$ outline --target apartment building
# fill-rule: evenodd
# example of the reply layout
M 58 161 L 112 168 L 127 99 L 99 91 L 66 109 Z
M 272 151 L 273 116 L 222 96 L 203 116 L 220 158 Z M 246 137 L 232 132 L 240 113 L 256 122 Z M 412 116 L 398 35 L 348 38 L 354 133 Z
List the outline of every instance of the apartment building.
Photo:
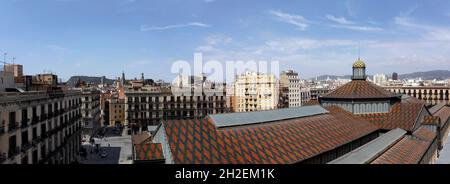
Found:
M 279 100 L 278 96 L 278 83 L 274 74 L 263 74 L 252 72 L 247 72 L 243 74 L 236 77 L 234 84 L 234 89 L 236 112 L 242 112 L 255 111 L 276 109 Z
M 123 125 L 125 122 L 125 108 L 126 104 L 125 103 L 125 99 L 121 99 L 116 97 L 112 97 L 108 102 L 109 102 L 109 125 L 112 126 Z
M 279 105 L 280 108 L 285 108 L 298 107 L 302 105 L 301 100 L 301 96 L 300 89 L 301 91 L 300 81 L 298 75 L 298 73 L 292 70 L 286 70 L 288 71 L 283 71 L 280 75 L 280 91 L 279 93 L 281 98 Z
M 155 125 L 159 125 L 162 120 L 174 120 L 200 118 L 210 114 L 226 113 L 226 93 L 224 90 L 219 93 L 212 93 L 204 92 L 208 89 L 216 90 L 214 89 L 214 85 L 205 85 L 201 92 L 193 92 L 194 88 L 188 88 L 193 90 L 192 91 L 176 92 L 176 89 L 172 90 L 170 86 L 145 86 L 141 88 L 128 88 L 125 94 L 125 125 L 127 125 L 135 130 L 142 129 L 146 130 L 147 126 Z
M 19 77 L 17 78 L 23 77 L 23 66 L 18 64 L 5 64 L 4 67 L 4 71 L 9 72 L 14 74 L 14 77 Z
M 300 89 L 300 96 L 301 106 L 305 105 L 305 103 L 307 103 L 310 99 L 311 101 L 311 92 L 310 88 L 301 87 L 303 88 Z
M 91 88 L 87 88 L 82 90 L 81 107 L 83 123 L 83 133 L 86 134 L 92 134 L 96 132 L 96 130 L 102 126 L 100 112 L 100 91 Z
M 76 162 L 81 144 L 81 112 L 80 108 L 81 100 L 81 93 L 74 91 L 51 90 L 53 91 L 23 92 L 0 92 L 0 164 L 67 164 Z

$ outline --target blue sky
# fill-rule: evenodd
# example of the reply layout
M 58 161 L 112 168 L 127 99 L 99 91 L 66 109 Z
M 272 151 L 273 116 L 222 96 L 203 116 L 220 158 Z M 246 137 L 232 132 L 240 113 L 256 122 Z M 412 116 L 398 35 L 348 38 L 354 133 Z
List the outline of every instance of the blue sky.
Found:
M 0 5 L 0 52 L 8 52 L 8 62 L 14 55 L 17 63 L 23 64 L 26 74 L 32 74 L 51 71 L 66 80 L 73 75 L 107 76 L 114 79 L 124 70 L 129 78 L 139 77 L 142 71 L 149 78 L 171 80 L 175 74 L 170 73 L 171 64 L 176 60 L 192 61 L 194 52 L 202 52 L 205 60 L 279 60 L 281 69 L 295 69 L 303 79 L 323 74 L 345 75 L 351 73 L 350 66 L 358 56 L 358 44 L 361 44 L 361 57 L 368 64 L 368 73 L 403 73 L 436 69 L 450 69 L 450 2 L 446 0 L 420 1 L 416 0 L 372 0 L 368 1 L 356 0 L 333 1 L 327 0 L 304 1 L 228 0 L 40 0 L 1 0 Z

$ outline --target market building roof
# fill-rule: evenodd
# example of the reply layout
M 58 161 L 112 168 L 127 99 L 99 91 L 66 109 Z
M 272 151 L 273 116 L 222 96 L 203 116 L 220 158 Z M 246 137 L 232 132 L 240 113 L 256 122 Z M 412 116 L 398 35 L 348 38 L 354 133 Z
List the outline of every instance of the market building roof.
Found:
M 142 144 L 138 144 L 134 145 L 134 152 L 135 156 L 134 161 L 137 162 L 163 162 L 164 160 L 164 155 L 163 153 L 161 144 L 155 143 L 144 143 Z
M 401 129 L 397 128 L 386 133 L 382 135 L 376 139 L 345 155 L 329 163 L 330 164 L 368 164 L 379 156 L 387 150 L 393 145 L 397 143 L 401 139 L 402 139 L 407 132 Z
M 370 82 L 366 80 L 351 80 L 353 81 L 347 83 L 333 91 L 320 97 L 322 99 L 326 98 L 327 99 L 371 99 L 380 98 L 384 99 L 393 98 L 401 98 L 400 96 L 390 92 L 377 85 Z
M 365 114 L 357 115 L 367 120 L 377 126 L 381 129 L 387 130 L 391 130 L 396 128 L 400 128 L 411 132 L 418 128 L 421 123 L 419 117 L 422 111 L 426 111 L 424 104 L 418 103 L 411 104 L 407 103 L 396 103 L 388 113 L 381 113 Z
M 173 120 L 163 122 L 160 128 L 164 131 L 167 138 L 168 145 L 174 163 L 180 164 L 279 164 L 298 163 L 318 155 L 352 142 L 370 134 L 376 133 L 378 128 L 366 121 L 351 114 L 336 106 L 331 106 L 322 111 L 327 113 L 321 113 L 308 116 L 296 117 L 292 119 L 284 119 L 267 122 L 260 122 L 257 124 L 246 124 L 235 126 L 218 127 L 213 118 L 208 118 L 192 120 Z

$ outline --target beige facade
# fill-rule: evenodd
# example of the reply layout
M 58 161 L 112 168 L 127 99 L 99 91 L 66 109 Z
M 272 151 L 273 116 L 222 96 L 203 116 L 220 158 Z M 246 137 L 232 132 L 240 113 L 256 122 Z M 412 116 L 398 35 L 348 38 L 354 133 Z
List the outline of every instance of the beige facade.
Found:
M 276 109 L 278 102 L 278 85 L 275 75 L 269 74 L 260 74 L 252 72 L 247 72 L 244 74 L 239 76 L 235 79 L 234 86 L 234 92 L 236 103 L 237 108 L 236 109 L 237 112 L 242 112 L 255 111 Z
M 82 93 L 81 104 L 81 114 L 83 119 L 83 123 L 84 133 L 86 134 L 90 134 L 95 133 L 96 130 L 102 126 L 101 122 L 100 111 L 100 91 L 93 89 L 84 89 Z
M 119 124 L 123 125 L 125 122 L 125 101 L 124 99 L 114 98 L 109 101 L 109 125 L 114 126 L 118 125 Z
M 286 104 L 281 106 L 289 108 L 294 107 L 299 107 L 302 105 L 301 100 L 301 92 L 300 94 L 301 89 L 300 85 L 300 81 L 298 77 L 298 73 L 292 70 L 287 70 L 289 71 L 283 71 L 280 75 L 280 96 L 284 96 L 286 98 L 281 98 L 281 103 Z
M 4 66 L 4 71 L 9 72 L 14 74 L 14 77 L 20 78 L 23 77 L 23 67 L 22 65 L 14 64 L 7 64 L 5 65 Z
M 79 151 L 81 144 L 81 112 L 80 108 L 81 100 L 81 92 L 70 92 L 56 91 L 54 92 L 34 92 L 12 93 L 0 93 L 0 164 L 35 164 L 39 163 L 46 164 L 68 164 L 77 161 Z
M 204 117 L 209 114 L 226 113 L 226 96 L 225 92 L 212 95 L 207 95 L 204 93 L 190 93 L 176 94 L 172 93 L 171 89 L 167 87 L 156 87 L 146 87 L 139 89 L 130 89 L 125 92 L 125 124 L 136 129 L 141 128 L 145 129 L 149 126 L 154 125 L 158 125 L 162 120 L 171 119 L 188 119 Z
M 450 105 L 450 87 L 440 87 L 436 86 L 436 87 L 431 86 L 417 87 L 393 87 L 389 86 L 384 88 L 389 91 L 394 93 L 408 95 L 416 98 L 425 102 L 429 104 L 434 105 L 442 103 L 443 104 Z

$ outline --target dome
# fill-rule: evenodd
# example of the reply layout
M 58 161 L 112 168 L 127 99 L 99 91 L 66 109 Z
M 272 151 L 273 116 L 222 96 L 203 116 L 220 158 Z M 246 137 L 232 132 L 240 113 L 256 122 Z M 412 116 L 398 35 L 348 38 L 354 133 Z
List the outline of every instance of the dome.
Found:
M 361 60 L 359 59 L 353 63 L 353 68 L 365 68 L 366 66 L 364 62 Z

